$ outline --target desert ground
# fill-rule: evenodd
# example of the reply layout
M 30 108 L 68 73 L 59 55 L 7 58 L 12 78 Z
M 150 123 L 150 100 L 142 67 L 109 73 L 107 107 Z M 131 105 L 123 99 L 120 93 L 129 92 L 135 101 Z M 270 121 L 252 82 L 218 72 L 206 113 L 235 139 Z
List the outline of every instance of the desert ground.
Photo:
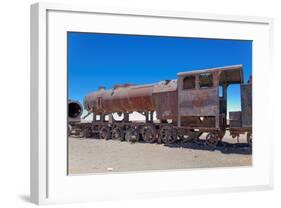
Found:
M 114 172 L 142 171 L 155 170 L 187 169 L 198 168 L 227 167 L 240 166 L 250 166 L 252 163 L 252 149 L 246 143 L 246 136 L 242 135 L 237 144 L 237 139 L 234 139 L 227 133 L 223 139 L 223 142 L 216 147 L 210 147 L 204 144 L 205 134 L 202 135 L 199 140 L 194 143 L 184 144 L 184 145 L 179 142 L 168 146 L 164 144 L 150 144 L 142 142 L 134 143 L 115 141 L 117 140 L 104 140 L 92 138 L 77 138 L 69 137 L 68 144 L 68 171 L 70 175 L 79 174 Z

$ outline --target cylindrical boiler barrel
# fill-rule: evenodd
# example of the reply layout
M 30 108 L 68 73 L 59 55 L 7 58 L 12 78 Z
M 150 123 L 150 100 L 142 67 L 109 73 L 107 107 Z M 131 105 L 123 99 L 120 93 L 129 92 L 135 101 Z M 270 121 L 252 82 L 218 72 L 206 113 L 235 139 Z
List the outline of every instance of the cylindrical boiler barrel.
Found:
M 154 111 L 155 109 L 152 96 L 153 92 L 153 83 L 148 85 L 126 86 L 119 86 L 115 88 L 110 90 L 106 90 L 102 89 L 96 92 L 92 93 L 88 95 L 84 98 L 84 108 L 91 112 L 102 113 L 122 112 L 145 111 Z

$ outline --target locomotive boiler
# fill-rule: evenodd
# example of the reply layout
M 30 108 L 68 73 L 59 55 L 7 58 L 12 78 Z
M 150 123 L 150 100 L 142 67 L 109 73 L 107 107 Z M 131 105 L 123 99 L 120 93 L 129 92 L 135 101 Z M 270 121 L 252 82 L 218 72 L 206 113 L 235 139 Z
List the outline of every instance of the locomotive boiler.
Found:
M 177 111 L 177 80 L 166 80 L 155 84 L 139 85 L 127 84 L 114 86 L 113 89 L 105 90 L 104 88 L 100 88 L 98 91 L 85 96 L 84 101 L 84 106 L 86 110 L 95 114 L 105 115 L 113 113 L 120 113 L 128 114 L 134 112 L 138 112 L 145 115 L 148 115 L 156 111 L 157 118 L 161 120 L 170 119 L 176 119 Z
M 113 139 L 126 140 L 131 142 L 135 142 L 141 139 L 150 143 L 156 142 L 169 144 L 179 140 L 183 142 L 191 142 L 198 138 L 203 133 L 207 133 L 206 142 L 209 145 L 215 146 L 223 137 L 228 128 L 233 138 L 241 134 L 246 133 L 250 145 L 252 141 L 251 114 L 252 109 L 251 94 L 251 82 L 244 84 L 243 65 L 236 65 L 222 67 L 177 73 L 178 78 L 173 80 L 165 80 L 157 83 L 141 85 L 127 84 L 116 85 L 111 89 L 106 89 L 102 86 L 95 92 L 89 94 L 84 97 L 84 108 L 93 115 L 93 119 L 91 123 L 83 126 L 84 135 L 98 137 L 104 139 Z M 227 112 L 227 87 L 232 84 L 239 84 L 241 89 L 241 111 L 237 112 L 230 112 L 229 126 Z M 136 112 L 144 116 L 144 122 L 139 122 L 129 119 L 129 114 Z M 123 120 L 114 120 L 114 114 L 123 115 Z M 153 119 L 155 114 L 157 120 Z

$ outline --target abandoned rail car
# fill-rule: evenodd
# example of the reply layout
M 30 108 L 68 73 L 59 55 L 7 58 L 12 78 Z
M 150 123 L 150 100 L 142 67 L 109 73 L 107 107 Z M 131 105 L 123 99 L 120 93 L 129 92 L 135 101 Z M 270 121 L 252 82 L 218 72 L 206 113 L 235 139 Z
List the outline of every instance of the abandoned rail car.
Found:
M 231 136 L 236 137 L 243 133 L 247 133 L 247 140 L 250 145 L 252 141 L 252 82 L 244 83 L 243 69 L 242 65 L 234 65 L 222 67 L 178 73 L 176 80 L 166 80 L 155 84 L 139 85 L 128 84 L 116 85 L 111 89 L 107 90 L 102 87 L 97 91 L 89 94 L 84 97 L 84 108 L 93 115 L 92 123 L 72 122 L 72 128 L 75 129 L 76 134 L 81 134 L 87 137 L 97 137 L 103 139 L 111 139 L 126 140 L 131 142 L 135 142 L 141 139 L 150 143 L 156 142 L 169 144 L 174 142 L 179 139 L 183 142 L 191 142 L 198 138 L 202 133 L 208 133 L 206 137 L 206 144 L 214 146 L 223 139 L 226 130 L 229 129 Z M 241 111 L 237 112 L 229 112 L 229 126 L 227 123 L 227 90 L 228 86 L 233 84 L 239 84 L 241 91 Z M 144 122 L 130 121 L 129 116 L 132 112 L 137 112 L 144 116 Z M 123 118 L 120 120 L 115 120 L 113 114 L 117 114 Z M 69 105 L 69 112 L 75 113 L 75 110 Z M 156 112 L 156 120 L 152 118 Z

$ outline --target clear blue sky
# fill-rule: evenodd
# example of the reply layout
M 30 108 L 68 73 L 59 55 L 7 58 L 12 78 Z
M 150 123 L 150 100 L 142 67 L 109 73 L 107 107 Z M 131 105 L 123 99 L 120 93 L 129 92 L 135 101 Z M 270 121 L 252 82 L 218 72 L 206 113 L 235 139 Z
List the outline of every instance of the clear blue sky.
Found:
M 90 92 L 97 90 L 99 86 L 105 86 L 107 89 L 116 84 L 129 83 L 139 84 L 152 83 L 168 79 L 176 79 L 178 72 L 229 65 L 243 64 L 245 81 L 247 81 L 252 72 L 252 41 L 238 40 L 222 40 L 212 39 L 190 38 L 147 36 L 143 36 L 111 34 L 81 33 L 77 32 L 68 32 L 68 95 L 70 99 L 74 99 L 82 102 L 84 96 Z M 228 111 L 240 110 L 240 90 L 239 85 L 233 85 L 228 88 Z

